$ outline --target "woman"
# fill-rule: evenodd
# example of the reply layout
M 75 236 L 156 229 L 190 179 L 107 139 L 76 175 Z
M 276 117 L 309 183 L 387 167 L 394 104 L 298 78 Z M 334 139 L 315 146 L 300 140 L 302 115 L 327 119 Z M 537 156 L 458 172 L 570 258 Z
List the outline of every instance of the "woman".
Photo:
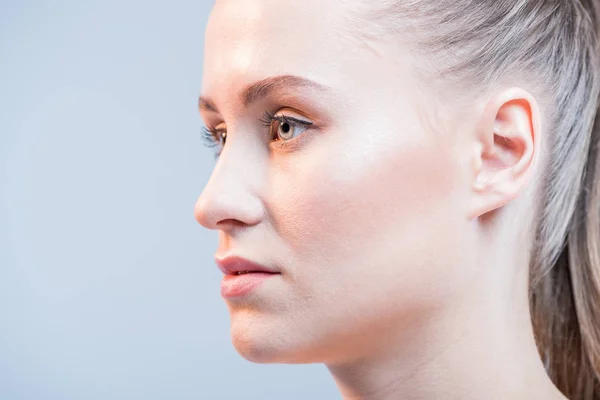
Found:
M 386 0 L 304 1 L 280 0 L 224 1 L 217 1 L 208 22 L 200 109 L 209 143 L 218 147 L 216 166 L 195 207 L 195 219 L 206 228 L 218 230 L 221 239 L 215 258 L 225 275 L 221 291 L 230 312 L 232 343 L 245 359 L 259 363 L 325 363 L 345 399 L 600 399 L 600 165 L 598 161 L 599 123 L 594 126 L 600 88 L 599 0 Z

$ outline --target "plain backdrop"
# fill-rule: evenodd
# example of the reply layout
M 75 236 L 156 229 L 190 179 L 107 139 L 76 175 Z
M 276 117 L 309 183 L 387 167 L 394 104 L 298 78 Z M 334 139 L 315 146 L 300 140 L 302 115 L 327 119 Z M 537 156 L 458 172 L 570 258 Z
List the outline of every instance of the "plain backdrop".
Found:
M 228 309 L 220 295 L 220 274 L 212 258 L 217 246 L 217 233 L 203 228 L 194 220 L 193 207 L 215 164 L 212 151 L 203 145 L 200 134 L 201 120 L 196 106 L 201 87 L 204 30 L 212 1 L 70 0 L 0 0 L 0 400 L 77 399 L 336 399 L 340 397 L 324 365 L 252 364 L 237 354 L 230 341 Z

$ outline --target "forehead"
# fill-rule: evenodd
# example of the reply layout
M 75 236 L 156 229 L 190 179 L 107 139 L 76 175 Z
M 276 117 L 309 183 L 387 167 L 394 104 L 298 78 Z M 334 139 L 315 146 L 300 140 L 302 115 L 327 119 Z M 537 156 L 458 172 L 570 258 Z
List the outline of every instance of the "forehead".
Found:
M 217 2 L 213 9 L 206 29 L 203 80 L 203 92 L 216 97 L 217 92 L 228 91 L 228 87 L 235 88 L 260 79 L 275 75 L 295 75 L 307 77 L 334 87 L 336 81 L 347 83 L 347 75 L 354 73 L 359 66 L 374 66 L 368 62 L 369 53 L 361 45 L 356 36 L 352 35 L 348 19 L 351 1 L 331 0 L 223 0 Z

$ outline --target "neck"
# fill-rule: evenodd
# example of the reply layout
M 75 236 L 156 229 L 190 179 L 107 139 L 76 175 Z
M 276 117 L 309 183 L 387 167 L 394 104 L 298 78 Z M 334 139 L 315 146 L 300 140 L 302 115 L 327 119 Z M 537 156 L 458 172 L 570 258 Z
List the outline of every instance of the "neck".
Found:
M 376 346 L 359 355 L 337 363 L 326 363 L 344 399 L 378 400 L 397 399 L 409 400 L 446 399 L 522 399 L 541 398 L 554 400 L 565 399 L 548 377 L 538 353 L 531 324 L 527 296 L 527 279 L 522 277 L 517 280 L 499 282 L 497 277 L 478 278 L 469 294 L 453 300 L 429 315 L 419 324 L 410 324 L 410 329 L 400 323 L 388 330 L 399 334 L 368 339 Z M 487 271 L 499 269 L 486 267 Z

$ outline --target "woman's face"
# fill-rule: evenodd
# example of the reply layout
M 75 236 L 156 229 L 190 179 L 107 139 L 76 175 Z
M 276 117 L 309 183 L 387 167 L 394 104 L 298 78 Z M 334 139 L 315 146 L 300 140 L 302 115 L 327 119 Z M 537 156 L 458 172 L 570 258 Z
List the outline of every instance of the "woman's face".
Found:
M 443 118 L 436 97 L 419 89 L 419 82 L 412 72 L 420 63 L 397 44 L 380 42 L 366 43 L 350 32 L 357 28 L 350 16 L 351 2 L 255 0 L 251 1 L 217 1 L 207 25 L 204 62 L 201 115 L 206 126 L 228 133 L 211 177 L 194 207 L 196 219 L 205 227 L 219 231 L 218 255 L 238 255 L 281 272 L 245 295 L 225 299 L 230 312 L 232 341 L 239 354 L 253 362 L 339 362 L 381 350 L 397 335 L 408 334 L 459 295 L 473 273 L 464 266 L 464 235 L 467 225 L 467 165 L 460 158 L 462 144 L 449 118 Z M 269 128 L 263 124 L 265 111 L 310 122 L 310 126 L 294 126 L 276 121 Z M 243 99 L 247 86 L 269 78 L 271 83 Z M 275 79 L 282 75 L 308 79 L 319 84 L 303 84 L 297 78 Z M 433 124 L 430 115 L 435 115 L 444 124 Z

